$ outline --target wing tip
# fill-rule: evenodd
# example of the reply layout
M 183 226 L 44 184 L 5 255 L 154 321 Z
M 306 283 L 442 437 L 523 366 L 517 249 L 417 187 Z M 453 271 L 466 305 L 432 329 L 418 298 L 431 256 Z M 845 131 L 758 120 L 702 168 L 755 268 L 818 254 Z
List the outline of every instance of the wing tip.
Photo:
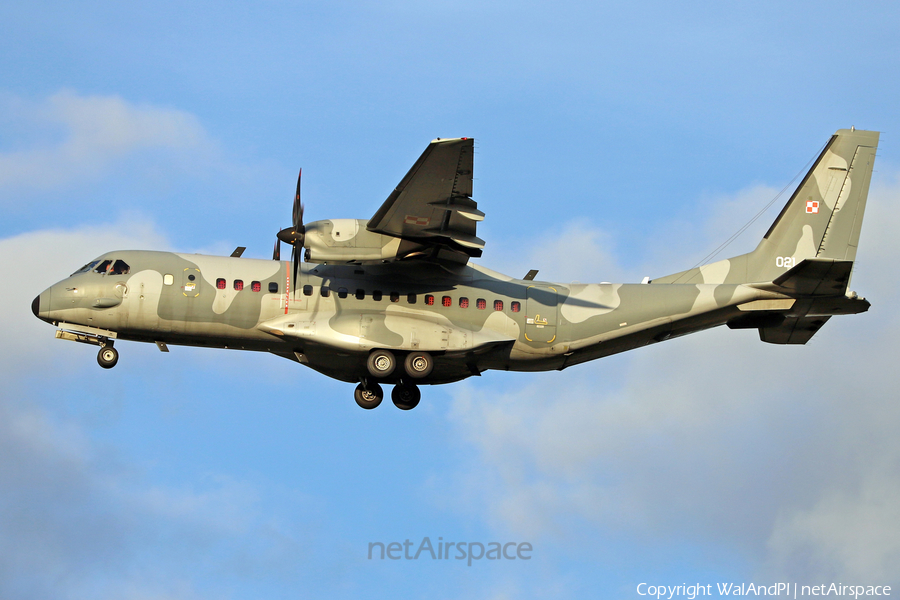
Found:
M 463 141 L 474 140 L 474 138 L 470 137 L 462 137 L 458 138 L 435 138 L 429 143 L 434 144 L 443 144 Z

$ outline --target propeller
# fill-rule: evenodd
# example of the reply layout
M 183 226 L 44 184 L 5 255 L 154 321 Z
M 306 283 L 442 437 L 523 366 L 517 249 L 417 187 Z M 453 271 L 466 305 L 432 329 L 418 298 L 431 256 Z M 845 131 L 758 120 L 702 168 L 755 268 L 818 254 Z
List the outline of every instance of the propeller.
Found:
M 293 268 L 293 281 L 296 282 L 300 259 L 305 239 L 305 227 L 303 223 L 303 218 L 304 208 L 300 200 L 300 192 L 302 168 L 298 175 L 296 191 L 294 199 L 292 215 L 293 219 L 293 223 L 291 227 L 283 229 L 277 233 L 274 251 L 273 252 L 273 260 L 280 260 L 280 246 L 281 242 L 289 243 L 292 247 L 291 260 Z

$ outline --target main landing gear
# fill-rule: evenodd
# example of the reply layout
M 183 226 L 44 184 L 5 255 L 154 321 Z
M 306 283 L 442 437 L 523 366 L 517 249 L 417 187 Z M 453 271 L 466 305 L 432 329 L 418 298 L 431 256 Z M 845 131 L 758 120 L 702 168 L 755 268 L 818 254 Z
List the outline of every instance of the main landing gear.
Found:
M 414 408 L 419 404 L 421 397 L 421 392 L 415 384 L 401 382 L 394 385 L 391 395 L 391 399 L 395 406 L 402 410 L 410 410 Z M 359 383 L 354 392 L 354 398 L 357 404 L 361 407 L 368 410 L 373 409 L 380 405 L 384 396 L 383 388 L 377 383 L 370 383 L 366 385 Z
M 394 386 L 391 396 L 392 401 L 396 407 L 402 410 L 410 410 L 414 408 L 418 405 L 421 398 L 421 392 L 415 384 L 409 384 L 401 382 Z
M 373 409 L 380 405 L 383 399 L 383 391 L 381 386 L 376 383 L 370 383 L 367 387 L 361 382 L 357 387 L 354 393 L 354 397 L 358 405 L 365 409 Z
M 394 387 L 391 394 L 392 401 L 396 407 L 402 410 L 411 410 L 419 404 L 421 397 L 421 393 L 418 387 L 413 381 L 423 379 L 430 375 L 434 367 L 434 358 L 427 352 L 415 351 L 406 355 L 403 361 L 403 368 L 405 375 Z M 367 369 L 373 380 L 360 382 L 354 393 L 355 400 L 359 406 L 365 409 L 371 409 L 377 407 L 383 400 L 383 391 L 381 387 L 375 380 L 383 380 L 393 374 L 399 361 L 390 350 L 382 349 L 376 349 L 371 352 L 367 360 Z

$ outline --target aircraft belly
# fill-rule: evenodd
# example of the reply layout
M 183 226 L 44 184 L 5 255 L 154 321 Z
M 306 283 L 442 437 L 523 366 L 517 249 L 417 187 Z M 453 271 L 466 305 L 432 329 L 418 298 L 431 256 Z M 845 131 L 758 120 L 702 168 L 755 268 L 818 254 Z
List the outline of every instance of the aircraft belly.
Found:
M 438 352 L 474 349 L 483 345 L 503 341 L 511 341 L 516 338 L 508 334 L 485 328 L 475 331 L 451 323 L 447 320 L 426 315 L 416 316 L 391 312 L 373 313 L 333 315 L 311 314 L 290 314 L 266 321 L 259 326 L 259 330 L 278 336 L 313 342 L 350 351 L 366 351 L 376 348 Z

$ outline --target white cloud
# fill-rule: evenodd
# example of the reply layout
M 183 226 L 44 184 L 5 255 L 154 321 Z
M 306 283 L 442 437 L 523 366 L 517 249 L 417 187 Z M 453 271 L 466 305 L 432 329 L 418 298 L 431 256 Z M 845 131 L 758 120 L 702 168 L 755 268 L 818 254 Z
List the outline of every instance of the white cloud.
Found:
M 621 535 L 648 541 L 684 539 L 750 557 L 747 575 L 772 574 L 802 581 L 821 577 L 889 584 L 900 582 L 900 470 L 900 439 L 894 430 L 900 421 L 893 362 L 900 353 L 900 322 L 890 304 L 897 297 L 894 273 L 895 233 L 900 224 L 900 183 L 893 181 L 873 186 L 853 285 L 874 302 L 869 314 L 834 318 L 806 347 L 782 347 L 759 343 L 755 332 L 714 330 L 557 373 L 529 377 L 525 385 L 488 390 L 459 387 L 450 417 L 478 454 L 460 478 L 473 509 L 486 506 L 494 527 L 557 541 L 589 531 L 602 535 Z M 760 194 L 750 189 L 734 199 Z
M 531 269 L 539 269 L 538 280 L 545 279 L 567 283 L 574 281 L 588 282 L 611 281 L 621 281 L 624 274 L 614 260 L 615 239 L 612 235 L 586 220 L 577 220 L 566 223 L 561 231 L 542 231 L 542 237 L 524 246 L 521 238 L 504 247 L 500 244 L 491 245 L 491 257 L 486 266 L 513 277 L 522 277 Z
M 14 122 L 23 140 L 19 145 L 31 144 L 29 148 L 0 151 L 0 189 L 49 191 L 98 178 L 135 153 L 147 150 L 166 150 L 168 160 L 184 161 L 185 157 L 206 155 L 213 151 L 213 145 L 196 117 L 184 111 L 145 104 L 133 104 L 118 96 L 84 96 L 65 90 L 36 103 L 8 97 L 4 99 L 5 119 Z
M 242 562 L 253 563 L 245 554 L 248 547 L 265 552 L 272 539 L 265 537 L 266 516 L 259 512 L 257 495 L 249 484 L 225 480 L 205 481 L 196 489 L 178 490 L 147 486 L 140 471 L 122 462 L 113 452 L 87 440 L 78 425 L 58 421 L 27 399 L 15 398 L 5 389 L 0 407 L 0 598 L 40 599 L 48 598 L 185 599 L 222 596 L 224 585 L 203 585 L 204 594 L 197 593 L 195 584 L 219 568 L 204 557 L 212 547 L 220 558 L 231 554 Z M 280 550 L 297 551 L 282 545 Z

